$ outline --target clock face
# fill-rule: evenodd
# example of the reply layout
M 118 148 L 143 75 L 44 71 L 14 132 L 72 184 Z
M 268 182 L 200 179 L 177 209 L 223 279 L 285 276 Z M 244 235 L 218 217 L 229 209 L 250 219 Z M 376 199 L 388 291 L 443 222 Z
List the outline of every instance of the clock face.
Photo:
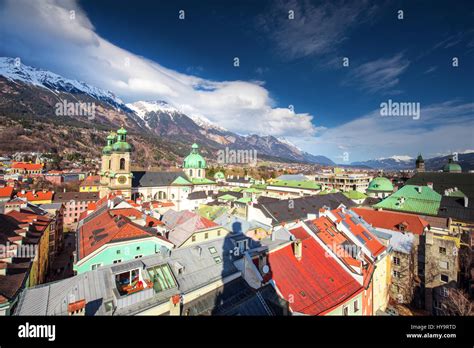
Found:
M 127 178 L 124 176 L 119 176 L 118 178 L 118 182 L 121 184 L 125 184 L 127 182 Z

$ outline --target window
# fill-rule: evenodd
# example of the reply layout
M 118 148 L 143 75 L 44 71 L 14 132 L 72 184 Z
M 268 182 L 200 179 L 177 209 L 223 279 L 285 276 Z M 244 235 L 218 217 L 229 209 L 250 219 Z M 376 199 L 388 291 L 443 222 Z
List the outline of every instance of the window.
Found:
M 121 250 L 117 250 L 116 253 L 116 254 L 120 254 L 121 252 Z
M 345 316 L 349 315 L 349 308 L 346 306 L 344 306 L 343 309 L 343 315 Z
M 396 257 L 393 257 L 393 261 L 394 265 L 400 265 L 400 258 Z
M 446 248 L 444 247 L 439 247 L 439 253 L 445 255 L 446 253 Z
M 441 294 L 441 296 L 446 297 L 450 296 L 449 295 L 449 289 L 444 287 L 442 287 L 440 292 Z
M 120 160 L 120 170 L 125 170 L 125 160 L 126 159 L 122 158 Z
M 136 249 L 138 252 L 140 250 L 140 246 L 137 246 Z
M 393 276 L 396 278 L 401 278 L 401 273 L 399 271 L 395 271 L 394 269 L 393 274 Z
M 101 266 L 103 265 L 100 263 L 96 263 L 98 264 L 92 264 L 91 266 L 91 270 L 94 270 L 100 267 Z
M 214 261 L 218 264 L 222 262 L 222 260 L 220 256 L 215 256 L 214 259 Z
M 207 239 L 208 239 L 208 232 L 206 232 L 204 238 Z
M 215 247 L 209 247 L 208 249 L 211 254 L 213 254 L 217 253 L 217 249 L 216 251 Z
M 439 267 L 442 269 L 447 270 L 449 265 L 448 262 L 444 261 L 439 261 Z
M 177 286 L 174 278 L 168 264 L 163 265 L 155 266 L 148 269 L 147 270 L 151 280 L 152 280 L 154 289 L 157 293 Z
M 143 257 L 143 255 L 139 254 L 141 255 L 137 255 L 133 258 L 137 259 Z
M 218 230 L 217 233 L 218 236 L 221 236 L 221 230 Z
M 447 283 L 449 281 L 449 277 L 447 275 L 443 274 L 441 274 L 440 277 L 441 281 Z
M 109 311 L 113 310 L 113 301 L 106 301 L 104 305 L 106 312 L 111 312 Z
M 196 235 L 193 235 L 192 238 L 192 242 L 195 242 L 196 240 Z
M 113 263 L 114 264 L 120 263 L 123 261 L 120 259 L 116 259 L 118 260 L 114 260 Z
M 353 305 L 354 307 L 354 313 L 358 312 L 359 308 L 359 304 L 358 300 L 355 300 Z

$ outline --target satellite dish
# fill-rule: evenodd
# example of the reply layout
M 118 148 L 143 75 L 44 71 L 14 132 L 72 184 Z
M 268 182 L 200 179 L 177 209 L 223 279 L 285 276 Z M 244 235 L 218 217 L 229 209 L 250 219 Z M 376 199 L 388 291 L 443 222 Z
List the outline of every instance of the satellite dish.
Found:
M 269 271 L 269 266 L 268 265 L 264 265 L 262 270 L 264 274 L 267 274 Z

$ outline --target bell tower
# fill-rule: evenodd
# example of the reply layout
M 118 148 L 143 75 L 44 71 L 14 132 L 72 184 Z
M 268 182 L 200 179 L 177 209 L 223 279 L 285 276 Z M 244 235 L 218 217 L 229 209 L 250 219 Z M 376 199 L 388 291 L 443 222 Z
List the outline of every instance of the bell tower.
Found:
M 122 127 L 115 133 L 111 133 L 107 138 L 107 144 L 102 151 L 102 159 L 100 177 L 101 186 L 100 189 L 100 196 L 101 198 L 110 193 L 115 193 L 120 194 L 125 198 L 131 198 L 132 175 L 130 162 L 131 148 L 130 144 L 127 143 L 127 131 Z

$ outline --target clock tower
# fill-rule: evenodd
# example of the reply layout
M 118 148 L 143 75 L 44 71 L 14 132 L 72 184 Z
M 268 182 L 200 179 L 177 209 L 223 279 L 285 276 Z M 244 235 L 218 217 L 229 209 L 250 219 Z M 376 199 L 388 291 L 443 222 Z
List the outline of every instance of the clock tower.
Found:
M 100 196 L 101 198 L 110 193 L 120 194 L 127 199 L 131 198 L 132 174 L 130 164 L 131 146 L 127 142 L 127 131 L 122 127 L 115 133 L 111 133 L 107 138 L 107 144 L 102 151 L 102 156 L 100 176 Z

